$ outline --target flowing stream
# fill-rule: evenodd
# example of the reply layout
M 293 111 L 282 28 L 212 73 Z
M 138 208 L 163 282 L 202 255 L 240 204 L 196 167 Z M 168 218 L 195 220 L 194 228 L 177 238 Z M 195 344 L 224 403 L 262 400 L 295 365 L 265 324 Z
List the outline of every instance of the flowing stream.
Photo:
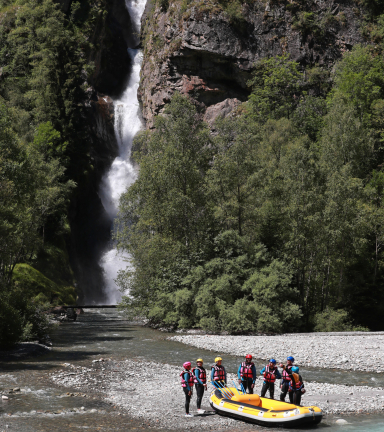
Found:
M 134 46 L 127 48 L 132 62 L 132 67 L 126 88 L 119 99 L 114 100 L 114 122 L 115 133 L 118 145 L 118 155 L 112 164 L 108 172 L 103 176 L 99 190 L 100 199 L 112 225 L 117 215 L 120 196 L 124 193 L 128 186 L 136 180 L 136 170 L 130 159 L 133 139 L 142 126 L 137 92 L 139 86 L 142 57 L 141 51 L 136 48 L 139 42 L 140 22 L 147 0 L 125 0 L 126 6 L 130 14 L 133 30 Z M 106 304 L 117 304 L 121 299 L 121 294 L 115 282 L 119 270 L 123 269 L 129 265 L 129 255 L 118 252 L 112 241 L 109 247 L 102 256 L 100 264 L 104 272 L 104 294 L 106 298 Z
M 77 322 L 62 323 L 52 337 L 54 349 L 43 356 L 27 359 L 0 361 L 0 394 L 11 388 L 19 387 L 25 390 L 19 394 L 9 395 L 9 400 L 0 400 L 0 431 L 6 430 L 22 432 L 39 431 L 57 431 L 87 429 L 93 430 L 114 431 L 148 430 L 145 421 L 133 420 L 122 412 L 119 416 L 119 408 L 106 403 L 99 397 L 82 396 L 66 397 L 66 392 L 75 390 L 58 387 L 49 380 L 48 374 L 62 368 L 64 363 L 80 366 L 90 367 L 92 359 L 109 358 L 116 360 L 133 359 L 162 362 L 180 366 L 187 359 L 192 360 L 202 356 L 208 366 L 216 353 L 191 347 L 178 342 L 167 340 L 169 334 L 128 323 L 116 310 L 86 310 L 85 314 L 79 316 Z M 384 431 L 384 420 L 382 415 L 327 416 L 318 427 L 310 430 L 344 431 L 353 432 L 363 431 L 376 432 Z M 384 374 L 375 374 L 376 382 L 370 381 L 371 375 L 367 373 L 345 372 L 328 369 L 314 370 L 301 368 L 306 381 L 333 382 L 343 384 L 363 384 L 368 381 L 373 387 L 384 385 Z M 229 372 L 235 372 L 242 359 L 241 357 L 222 355 L 225 364 Z M 340 426 L 335 424 L 335 420 L 340 417 L 346 419 L 349 424 Z M 261 368 L 263 362 L 256 360 L 257 369 Z M 180 388 L 180 405 L 184 403 L 182 393 Z M 84 406 L 84 411 L 79 413 L 70 411 L 80 409 Z M 181 418 L 178 431 L 184 430 Z M 252 430 L 268 430 L 260 427 Z M 248 426 L 244 425 L 244 430 L 249 430 Z

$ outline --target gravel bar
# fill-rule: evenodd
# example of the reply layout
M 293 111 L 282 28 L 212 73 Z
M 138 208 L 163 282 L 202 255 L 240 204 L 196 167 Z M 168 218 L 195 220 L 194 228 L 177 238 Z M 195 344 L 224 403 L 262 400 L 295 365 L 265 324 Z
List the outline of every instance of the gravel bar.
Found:
M 169 339 L 218 353 L 225 353 L 238 356 L 243 356 L 250 352 L 255 358 L 266 360 L 274 358 L 279 362 L 285 362 L 287 355 L 293 355 L 296 363 L 301 366 L 338 369 L 379 373 L 384 372 L 384 334 L 342 333 L 336 335 L 324 333 L 313 333 L 311 334 L 288 334 L 276 336 L 228 336 L 206 335 L 181 335 L 170 337 Z
M 153 426 L 159 428 L 190 430 L 197 427 L 202 430 L 235 429 L 240 428 L 244 431 L 244 424 L 228 418 L 215 415 L 209 405 L 209 391 L 204 396 L 202 407 L 207 412 L 203 415 L 196 415 L 196 396 L 192 396 L 191 413 L 195 415 L 191 418 L 184 418 L 184 394 L 180 385 L 179 373 L 181 369 L 171 365 L 151 362 L 144 362 L 140 360 L 113 361 L 106 359 L 99 359 L 92 362 L 89 367 L 76 367 L 68 363 L 60 372 L 51 373 L 50 377 L 55 384 L 80 390 L 84 392 L 99 392 L 109 403 L 120 407 L 121 411 L 135 418 L 148 421 Z M 317 405 L 327 414 L 370 413 L 384 411 L 384 390 L 380 388 L 373 388 L 366 386 L 349 386 L 311 382 L 306 384 L 307 393 L 302 397 L 302 405 Z M 261 390 L 262 380 L 259 376 L 256 383 L 256 394 Z M 229 380 L 235 379 L 235 374 L 229 374 Z M 279 393 L 276 383 L 275 395 Z

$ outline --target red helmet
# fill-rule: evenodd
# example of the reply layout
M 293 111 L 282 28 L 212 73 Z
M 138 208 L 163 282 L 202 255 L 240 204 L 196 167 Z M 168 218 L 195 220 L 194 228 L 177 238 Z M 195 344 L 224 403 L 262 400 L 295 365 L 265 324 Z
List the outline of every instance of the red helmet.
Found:
M 252 359 L 252 355 L 248 354 L 244 357 L 247 359 L 253 360 Z

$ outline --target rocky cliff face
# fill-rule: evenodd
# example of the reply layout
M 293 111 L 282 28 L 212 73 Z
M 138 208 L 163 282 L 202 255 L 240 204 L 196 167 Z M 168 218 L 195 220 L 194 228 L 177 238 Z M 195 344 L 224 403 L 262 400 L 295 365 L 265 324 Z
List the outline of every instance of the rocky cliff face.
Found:
M 265 57 L 287 54 L 304 68 L 317 65 L 329 69 L 342 54 L 356 44 L 364 42 L 360 29 L 363 10 L 351 0 L 314 0 L 306 2 L 292 1 L 266 2 L 261 0 L 237 2 L 239 9 L 224 7 L 229 4 L 219 0 L 157 2 L 150 0 L 142 24 L 142 42 L 144 50 L 144 59 L 139 93 L 143 115 L 148 127 L 152 127 L 154 116 L 161 112 L 175 91 L 190 95 L 205 113 L 206 120 L 212 123 L 219 114 L 227 114 L 242 101 L 246 100 L 250 91 L 247 84 L 256 62 Z

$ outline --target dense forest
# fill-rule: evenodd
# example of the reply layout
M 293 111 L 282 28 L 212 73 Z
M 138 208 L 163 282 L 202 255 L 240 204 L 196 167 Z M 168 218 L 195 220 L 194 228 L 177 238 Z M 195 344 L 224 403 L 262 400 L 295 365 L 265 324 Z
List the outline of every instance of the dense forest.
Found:
M 351 47 L 335 65 L 299 64 L 286 55 L 267 57 L 254 64 L 247 91 L 250 97 L 226 118 L 219 118 L 211 128 L 204 122 L 202 108 L 190 97 L 176 93 L 153 126 L 136 137 L 133 156 L 140 167 L 139 179 L 122 197 L 115 235 L 120 248 L 131 253 L 133 267 L 118 274 L 119 287 L 131 291 L 121 304 L 129 313 L 146 317 L 152 325 L 175 328 L 200 327 L 210 331 L 236 333 L 317 330 L 382 330 L 381 315 L 384 311 L 384 212 L 383 205 L 384 183 L 384 79 L 383 75 L 384 21 L 383 4 L 378 0 L 356 2 L 367 10 L 360 29 L 367 43 Z M 96 179 L 89 116 L 90 99 L 95 83 L 95 53 L 100 51 L 100 35 L 108 35 L 104 28 L 112 0 L 72 1 L 67 11 L 51 0 L 0 0 L 0 346 L 23 340 L 44 340 L 49 325 L 44 310 L 55 304 L 74 304 L 78 294 L 69 251 L 73 235 L 70 217 L 71 204 L 83 198 L 87 186 Z M 192 6 L 226 15 L 238 32 L 245 33 L 240 1 L 155 0 L 152 4 L 165 10 L 174 6 L 184 16 Z M 317 23 L 315 15 L 307 11 L 300 0 L 288 4 L 295 13 L 294 30 L 323 37 L 325 22 Z M 163 42 L 150 33 L 142 35 L 143 45 L 151 43 L 151 50 L 164 49 Z M 181 45 L 178 39 L 169 45 L 170 52 Z M 107 47 L 112 56 L 117 47 Z
M 374 45 L 356 46 L 341 59 L 331 71 L 314 66 L 304 70 L 287 56 L 268 58 L 257 63 L 250 83 L 251 95 L 230 118 L 217 120 L 212 135 L 194 105 L 184 96 L 175 94 L 164 113 L 156 118 L 154 130 L 141 133 L 136 139 L 134 156 L 140 166 L 139 179 L 128 190 L 121 200 L 117 237 L 120 247 L 131 254 L 134 269 L 119 273 L 119 285 L 131 293 L 123 302 L 127 309 L 146 316 L 153 325 L 177 328 L 198 327 L 214 332 L 223 331 L 232 333 L 319 330 L 381 330 L 384 309 L 384 258 L 382 249 L 384 238 L 384 195 L 383 148 L 384 66 L 381 39 L 383 21 L 380 17 L 374 29 L 378 42 Z
M 48 320 L 42 312 L 53 304 L 74 304 L 76 300 L 75 282 L 69 259 L 67 246 L 70 230 L 68 215 L 69 202 L 76 196 L 80 187 L 87 183 L 93 168 L 89 152 L 90 143 L 85 113 L 86 91 L 89 86 L 87 79 L 93 74 L 93 64 L 89 57 L 94 48 L 90 37 L 106 16 L 106 1 L 84 2 L 72 2 L 71 9 L 67 15 L 62 12 L 59 5 L 50 0 L 0 0 L 0 346 L 20 340 L 43 339 L 47 332 Z

